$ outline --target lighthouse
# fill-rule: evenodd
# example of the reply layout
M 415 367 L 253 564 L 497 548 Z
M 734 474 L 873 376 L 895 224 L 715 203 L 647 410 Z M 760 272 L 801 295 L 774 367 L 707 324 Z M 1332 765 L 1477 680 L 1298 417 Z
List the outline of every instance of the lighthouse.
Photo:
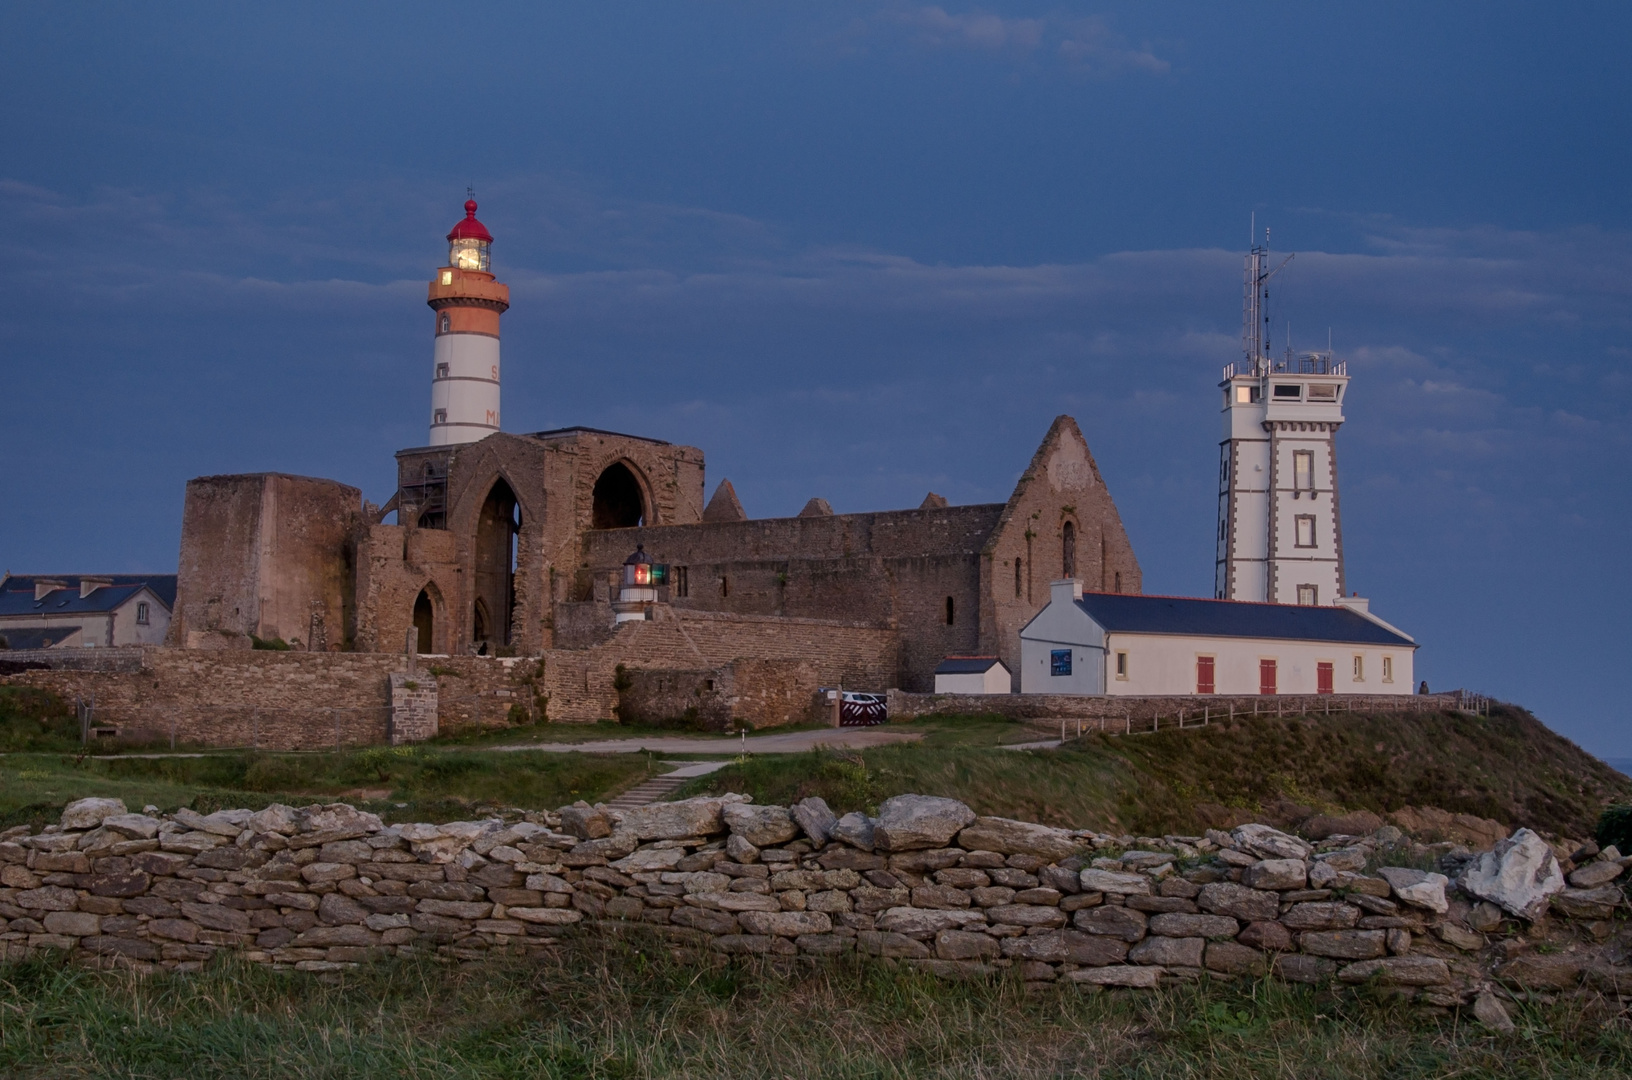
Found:
M 491 235 L 476 217 L 477 203 L 473 198 L 464 203 L 465 217 L 448 233 L 449 257 L 429 286 L 427 302 L 435 316 L 429 446 L 471 443 L 500 430 L 500 317 L 509 305 L 508 287 L 497 282 L 490 268 Z

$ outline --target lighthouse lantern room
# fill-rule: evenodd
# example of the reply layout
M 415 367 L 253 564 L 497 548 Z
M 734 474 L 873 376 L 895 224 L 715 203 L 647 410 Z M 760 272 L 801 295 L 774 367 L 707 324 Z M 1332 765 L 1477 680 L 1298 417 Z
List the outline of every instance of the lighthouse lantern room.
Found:
M 500 429 L 500 316 L 509 306 L 508 287 L 496 281 L 490 270 L 491 235 L 476 217 L 477 203 L 472 198 L 465 203 L 466 216 L 448 233 L 449 260 L 430 284 L 427 302 L 435 314 L 431 419 L 429 445 L 436 446 L 474 442 Z

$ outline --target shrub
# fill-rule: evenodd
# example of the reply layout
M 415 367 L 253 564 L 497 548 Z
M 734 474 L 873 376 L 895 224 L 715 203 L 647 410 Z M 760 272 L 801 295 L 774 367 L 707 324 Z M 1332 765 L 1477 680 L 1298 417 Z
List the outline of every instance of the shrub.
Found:
M 264 639 L 251 633 L 252 649 L 257 650 L 284 651 L 290 651 L 291 645 L 280 637 L 275 637 Z
M 1601 815 L 1597 826 L 1595 838 L 1600 847 L 1614 846 L 1624 855 L 1632 852 L 1632 804 L 1622 804 L 1609 806 Z

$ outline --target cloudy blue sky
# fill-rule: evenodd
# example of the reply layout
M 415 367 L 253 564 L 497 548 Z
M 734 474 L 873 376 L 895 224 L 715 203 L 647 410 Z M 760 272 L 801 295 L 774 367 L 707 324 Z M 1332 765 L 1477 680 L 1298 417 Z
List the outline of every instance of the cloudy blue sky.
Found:
M 1466 686 L 1521 702 L 1595 753 L 1632 758 L 1626 707 L 1632 515 L 1632 70 L 1623 59 L 1632 17 L 1624 4 L 870 4 L 820 3 L 93 5 L 0 4 L 0 216 L 10 253 L 0 264 L 0 568 L 18 572 L 174 570 L 184 481 L 197 474 L 270 469 L 342 478 L 379 502 L 391 494 L 394 449 L 424 442 L 431 323 L 422 291 L 473 183 L 514 303 L 505 323 L 505 427 L 518 431 L 582 423 L 698 444 L 755 516 L 790 515 L 814 494 L 845 511 L 914 506 L 930 488 L 959 503 L 1003 500 L 1055 414 L 1078 417 L 1118 501 L 1153 593 L 1210 593 L 1219 369 L 1238 355 L 1241 257 L 1254 213 L 1277 249 L 1298 252 L 1274 296 L 1277 335 L 1305 348 L 1333 340 L 1354 378 L 1340 455 L 1349 582 L 1423 643 L 1418 670 L 1436 688 Z

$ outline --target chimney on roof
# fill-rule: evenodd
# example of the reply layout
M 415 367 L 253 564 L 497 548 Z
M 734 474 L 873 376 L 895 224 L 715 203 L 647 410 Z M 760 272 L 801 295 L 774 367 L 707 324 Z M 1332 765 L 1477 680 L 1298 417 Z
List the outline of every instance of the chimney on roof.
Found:
M 81 598 L 88 597 L 98 589 L 112 586 L 112 581 L 110 577 L 98 576 L 81 576 L 79 580 L 79 594 Z

